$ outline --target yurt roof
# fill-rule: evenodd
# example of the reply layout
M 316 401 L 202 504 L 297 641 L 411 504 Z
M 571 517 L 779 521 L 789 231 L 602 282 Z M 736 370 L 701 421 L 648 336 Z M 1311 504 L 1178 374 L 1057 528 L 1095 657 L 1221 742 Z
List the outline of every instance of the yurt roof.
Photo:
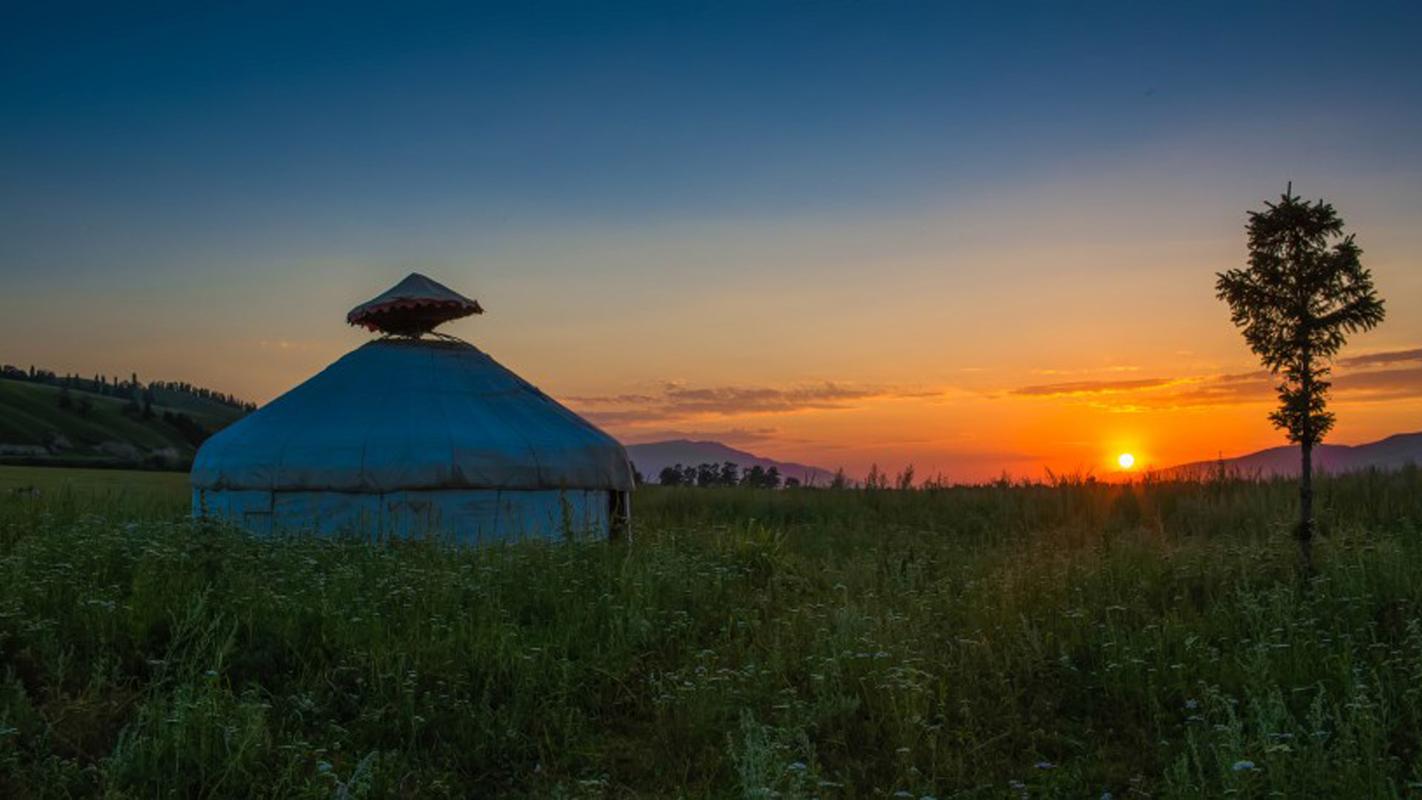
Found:
M 196 488 L 232 490 L 383 492 L 420 489 L 632 489 L 632 474 L 625 450 L 618 442 L 469 344 L 458 341 L 398 337 L 374 340 L 356 349 L 305 382 L 208 439 L 196 455 L 190 479 Z
M 429 332 L 444 322 L 484 312 L 479 303 L 419 273 L 412 273 L 396 285 L 374 298 L 353 308 L 347 315 L 347 322 L 374 331 L 402 335 L 416 335 Z

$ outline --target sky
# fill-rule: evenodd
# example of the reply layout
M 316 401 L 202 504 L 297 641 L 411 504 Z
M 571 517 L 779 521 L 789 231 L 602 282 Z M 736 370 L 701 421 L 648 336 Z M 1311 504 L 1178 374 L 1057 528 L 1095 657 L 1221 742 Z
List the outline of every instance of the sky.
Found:
M 694 437 L 862 475 L 872 465 L 964 480 L 1059 471 L 1109 474 L 1120 451 L 1151 467 L 1237 454 L 1284 443 L 1266 419 L 1273 393 L 1212 290 L 1216 272 L 1243 265 L 1245 215 L 1292 185 L 1302 196 L 1333 202 L 1357 238 L 1388 309 L 1386 323 L 1352 340 L 1337 366 L 1335 443 L 1359 443 L 1422 427 L 1422 6 L 1411 4 L 1214 3 L 1166 4 L 768 2 L 620 4 L 192 4 L 5 6 L 0 11 L 0 363 L 193 382 L 265 403 L 369 338 L 344 324 L 344 313 L 416 269 L 480 301 L 488 313 L 446 326 L 628 443 Z

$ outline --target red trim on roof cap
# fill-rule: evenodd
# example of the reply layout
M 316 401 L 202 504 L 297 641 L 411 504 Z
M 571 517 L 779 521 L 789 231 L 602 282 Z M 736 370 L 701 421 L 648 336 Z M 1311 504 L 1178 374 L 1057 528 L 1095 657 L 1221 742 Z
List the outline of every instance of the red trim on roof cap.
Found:
M 364 327 L 372 331 L 411 335 L 427 332 L 445 322 L 484 312 L 478 302 L 462 295 L 418 273 L 413 273 L 394 287 L 377 297 L 351 310 L 347 316 L 348 324 Z

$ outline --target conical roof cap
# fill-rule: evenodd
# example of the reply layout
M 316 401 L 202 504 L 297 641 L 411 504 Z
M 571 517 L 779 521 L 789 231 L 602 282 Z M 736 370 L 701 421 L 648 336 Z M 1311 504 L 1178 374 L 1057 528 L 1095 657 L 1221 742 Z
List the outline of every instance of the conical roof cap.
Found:
M 364 327 L 372 331 L 399 335 L 414 336 L 429 332 L 442 323 L 484 312 L 477 301 L 466 297 L 419 273 L 412 273 L 396 285 L 378 296 L 353 308 L 347 315 L 347 322 L 352 325 Z

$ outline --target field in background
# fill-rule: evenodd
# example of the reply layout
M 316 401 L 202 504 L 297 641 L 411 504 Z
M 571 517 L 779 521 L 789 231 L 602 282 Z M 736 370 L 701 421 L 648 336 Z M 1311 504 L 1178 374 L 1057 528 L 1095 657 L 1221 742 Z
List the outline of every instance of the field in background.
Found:
M 183 476 L 98 472 L 74 481 L 40 470 L 0 473 L 0 796 L 214 796 L 859 797 L 1406 796 L 1422 787 L 1422 473 L 1412 469 L 1322 480 L 1320 575 L 1300 582 L 1287 533 L 1295 502 L 1290 483 L 1004 486 L 914 492 L 640 489 L 634 497 L 636 540 L 628 546 L 589 542 L 454 550 L 432 543 L 375 544 L 300 538 L 257 539 L 188 520 Z
M 70 467 L 93 465 L 175 468 L 191 461 L 200 438 L 237 420 L 244 412 L 240 409 L 213 400 L 166 388 L 150 388 L 153 402 L 150 416 L 126 410 L 127 399 L 74 389 L 63 395 L 59 386 L 0 378 L 0 459 L 23 464 L 52 464 Z M 68 407 L 61 406 L 61 397 L 68 397 Z

